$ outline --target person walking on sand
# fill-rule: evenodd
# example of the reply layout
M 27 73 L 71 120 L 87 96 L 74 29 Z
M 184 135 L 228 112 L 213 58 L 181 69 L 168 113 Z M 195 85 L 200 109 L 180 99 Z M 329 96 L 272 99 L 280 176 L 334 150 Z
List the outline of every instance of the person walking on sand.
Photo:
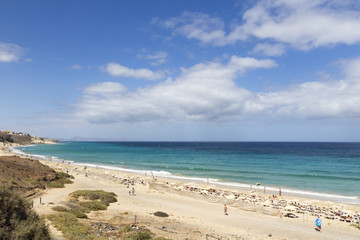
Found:
M 228 209 L 226 204 L 224 204 L 224 214 L 227 215 L 228 215 L 227 211 Z
M 135 190 L 133 186 L 132 191 L 132 195 L 135 196 Z
M 321 232 L 321 228 L 322 222 L 320 218 L 320 216 L 317 216 L 319 217 L 315 220 L 315 224 L 317 228 L 317 231 Z

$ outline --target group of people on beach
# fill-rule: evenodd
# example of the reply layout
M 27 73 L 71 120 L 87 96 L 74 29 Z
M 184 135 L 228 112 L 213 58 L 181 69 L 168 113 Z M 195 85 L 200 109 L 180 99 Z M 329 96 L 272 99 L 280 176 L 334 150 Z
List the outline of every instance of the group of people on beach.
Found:
M 292 211 L 293 218 L 297 218 L 296 213 L 304 213 L 306 212 L 310 215 L 320 216 L 315 221 L 316 229 L 317 231 L 322 232 L 320 215 L 328 219 L 330 213 L 334 220 L 339 219 L 348 222 L 355 222 L 359 220 L 360 216 L 358 213 L 352 214 L 350 217 L 345 211 L 341 211 L 337 209 L 320 207 L 304 204 L 297 202 L 287 201 L 281 198 L 282 194 L 281 188 L 280 187 L 278 195 L 273 194 L 260 196 L 257 191 L 252 188 L 252 184 L 250 184 L 250 193 L 233 192 L 233 191 L 203 187 L 199 187 L 194 185 L 164 182 L 164 186 L 172 188 L 179 191 L 187 191 L 215 197 L 219 197 L 231 201 L 241 201 L 245 203 L 249 203 L 258 204 L 265 207 L 271 207 L 280 210 L 285 217 L 288 212 L 288 207 L 295 207 Z M 125 185 L 129 188 L 129 196 L 135 196 L 135 183 L 145 185 L 150 184 L 151 180 L 138 177 L 134 178 L 129 176 L 125 177 L 121 177 L 117 175 L 112 175 L 112 178 L 117 180 Z M 228 202 L 223 205 L 224 215 L 229 215 Z M 86 176 L 89 168 L 85 165 L 80 172 Z M 151 174 L 153 184 L 157 182 L 157 177 Z M 66 167 L 62 170 L 69 173 L 69 168 Z M 257 188 L 261 186 L 260 182 L 256 182 Z M 105 172 L 104 175 L 111 177 L 111 174 Z M 79 168 L 74 168 L 73 171 L 78 172 Z M 93 173 L 93 175 L 97 175 L 97 173 Z M 161 181 L 157 184 L 161 185 Z

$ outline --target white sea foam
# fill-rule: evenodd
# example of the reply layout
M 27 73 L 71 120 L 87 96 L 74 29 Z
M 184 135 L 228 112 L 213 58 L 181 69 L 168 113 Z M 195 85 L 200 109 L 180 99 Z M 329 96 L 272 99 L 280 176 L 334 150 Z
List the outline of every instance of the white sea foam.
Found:
M 283 195 L 291 196 L 295 196 L 313 199 L 325 200 L 343 203 L 360 205 L 360 200 L 355 196 L 347 196 L 318 192 L 314 192 L 294 189 L 288 188 L 280 188 Z M 237 183 L 233 182 L 221 182 L 215 181 L 210 183 L 221 186 L 224 186 L 235 189 L 238 188 L 245 190 L 250 190 L 250 184 Z M 266 188 L 266 192 L 273 194 L 278 194 L 280 189 L 279 187 L 267 186 L 259 186 L 253 185 L 251 188 L 254 190 L 261 192 L 264 191 L 264 187 Z

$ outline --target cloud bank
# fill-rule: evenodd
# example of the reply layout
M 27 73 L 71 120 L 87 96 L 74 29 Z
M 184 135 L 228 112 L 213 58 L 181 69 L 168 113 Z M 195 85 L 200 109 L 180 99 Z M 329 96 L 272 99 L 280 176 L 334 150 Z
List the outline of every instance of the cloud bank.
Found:
M 331 46 L 337 44 L 354 44 L 360 42 L 360 10 L 360 5 L 358 1 L 319 0 L 305 0 L 295 1 L 273 0 L 261 0 L 243 14 L 240 23 L 234 24 L 228 31 L 223 21 L 216 17 L 201 13 L 184 12 L 181 16 L 172 18 L 162 21 L 157 19 L 155 22 L 168 29 L 171 29 L 173 35 L 182 35 L 189 39 L 194 39 L 206 44 L 221 46 L 232 44 L 242 41 L 250 40 L 255 37 L 260 40 L 270 41 L 287 45 L 296 49 L 305 50 L 323 46 Z M 280 45 L 275 45 L 277 49 L 274 54 L 267 52 L 267 48 L 260 46 L 255 47 L 255 51 L 260 51 L 263 49 L 265 55 L 281 55 Z
M 233 55 L 226 64 L 215 62 L 201 63 L 186 69 L 182 69 L 182 74 L 175 80 L 170 79 L 150 87 L 141 88 L 133 92 L 129 92 L 126 87 L 119 83 L 113 82 L 106 82 L 91 85 L 85 88 L 83 96 L 76 105 L 76 116 L 91 123 L 106 124 L 120 122 L 144 122 L 165 121 L 182 122 L 186 121 L 195 122 L 237 122 L 241 120 L 283 119 L 360 118 L 360 58 L 342 61 L 343 70 L 346 75 L 344 79 L 338 81 L 318 82 L 307 82 L 293 86 L 281 91 L 263 92 L 251 92 L 235 83 L 236 78 L 244 74 L 251 69 L 272 68 L 278 66 L 273 60 L 265 59 L 244 58 Z
M 83 118 L 92 123 L 135 122 L 166 120 L 173 121 L 220 121 L 232 118 L 240 118 L 247 112 L 254 111 L 253 107 L 247 103 L 248 100 L 254 98 L 254 94 L 236 85 L 234 81 L 237 76 L 239 76 L 252 69 L 263 68 L 271 68 L 276 67 L 276 63 L 272 60 L 267 59 L 261 60 L 250 58 L 243 58 L 234 56 L 225 64 L 215 62 L 201 63 L 187 69 L 182 69 L 182 73 L 177 79 L 173 80 L 169 79 L 154 86 L 145 88 L 141 88 L 134 92 L 126 92 L 124 86 L 119 83 L 100 83 L 95 85 L 91 85 L 84 90 L 84 95 L 77 105 L 77 116 Z

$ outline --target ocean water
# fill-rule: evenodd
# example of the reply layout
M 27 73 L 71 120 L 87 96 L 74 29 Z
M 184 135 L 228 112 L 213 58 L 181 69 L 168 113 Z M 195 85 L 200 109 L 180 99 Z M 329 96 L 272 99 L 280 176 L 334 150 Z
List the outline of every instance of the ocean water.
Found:
M 284 194 L 327 199 L 347 203 L 360 204 L 360 147 L 360 143 L 302 143 L 280 142 L 63 142 L 55 145 L 37 145 L 17 148 L 17 150 L 42 158 L 51 158 L 55 160 L 64 159 L 75 164 L 123 170 L 132 172 L 153 174 L 159 177 L 163 176 L 197 182 L 208 182 L 212 184 L 244 189 L 249 188 L 251 184 L 260 191 L 265 186 L 268 192 L 277 193 L 280 187 Z M 256 182 L 260 182 L 262 186 L 256 187 Z

